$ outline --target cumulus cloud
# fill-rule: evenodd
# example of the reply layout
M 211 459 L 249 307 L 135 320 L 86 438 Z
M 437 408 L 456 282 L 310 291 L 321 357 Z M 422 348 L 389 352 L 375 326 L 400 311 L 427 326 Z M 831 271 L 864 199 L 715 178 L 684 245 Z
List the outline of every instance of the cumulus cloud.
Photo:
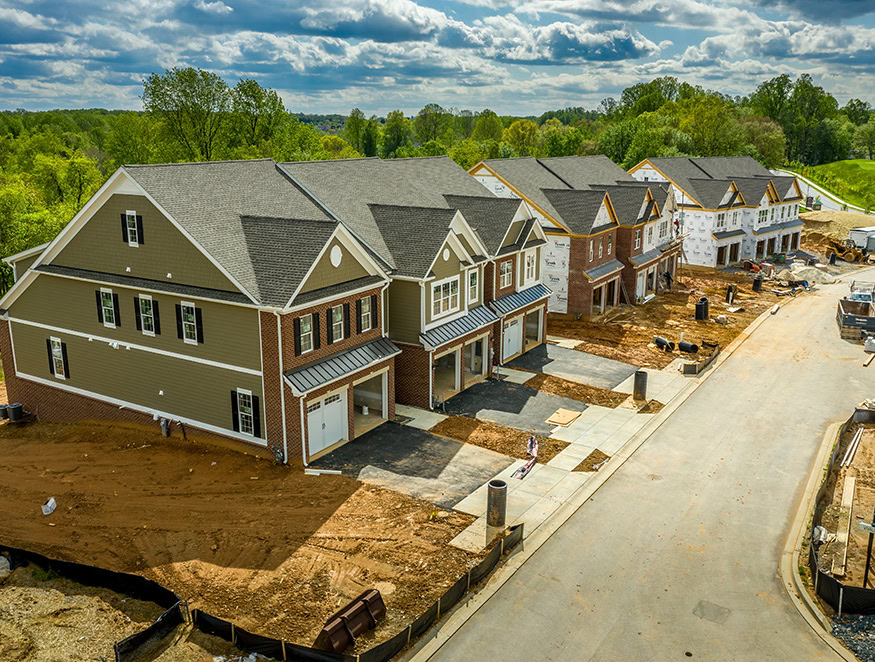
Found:
M 205 2 L 205 0 L 198 0 L 194 6 L 201 11 L 218 14 L 225 14 L 233 12 L 233 8 L 227 5 L 220 0 L 216 0 L 211 2 Z

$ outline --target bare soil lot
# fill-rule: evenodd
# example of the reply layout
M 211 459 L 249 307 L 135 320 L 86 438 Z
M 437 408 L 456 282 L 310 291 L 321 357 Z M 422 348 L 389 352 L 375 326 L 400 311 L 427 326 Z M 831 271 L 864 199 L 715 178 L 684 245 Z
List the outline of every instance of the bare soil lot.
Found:
M 195 606 L 257 633 L 310 646 L 326 618 L 366 588 L 379 588 L 388 607 L 387 618 L 372 635 L 359 639 L 361 651 L 393 635 L 423 611 L 480 557 L 446 545 L 474 519 L 459 513 L 438 513 L 434 505 L 340 476 L 305 476 L 301 471 L 222 448 L 168 439 L 135 427 L 98 424 L 61 425 L 33 424 L 21 427 L 0 426 L 0 510 L 3 514 L 2 542 L 50 556 L 143 575 L 162 583 Z M 58 501 L 57 511 L 46 518 L 39 507 L 51 495 Z
M 559 377 L 538 373 L 524 383 L 525 386 L 548 393 L 574 399 L 589 404 L 615 408 L 621 404 L 628 398 L 628 394 L 620 393 L 610 390 L 564 379 Z
M 430 429 L 432 433 L 479 446 L 520 459 L 526 459 L 526 443 L 530 434 L 516 429 L 464 416 L 451 416 Z M 542 463 L 547 462 L 568 446 L 567 442 L 535 435 L 539 443 L 538 461 Z
M 548 330 L 552 335 L 584 341 L 574 349 L 644 367 L 662 369 L 676 358 L 689 355 L 662 352 L 652 345 L 653 336 L 661 336 L 676 343 L 682 331 L 685 340 L 701 345 L 702 341 L 716 342 L 725 347 L 760 314 L 772 305 L 786 301 L 770 292 L 766 282 L 760 294 L 752 292 L 752 275 L 744 273 L 727 273 L 714 270 L 705 272 L 684 270 L 681 280 L 674 283 L 673 292 L 660 295 L 649 303 L 636 306 L 623 306 L 594 321 L 578 321 L 569 316 L 550 315 Z M 729 283 L 739 286 L 734 306 L 742 306 L 744 311 L 728 314 L 724 300 L 726 288 Z M 695 321 L 695 304 L 703 294 L 710 299 L 710 321 Z M 717 324 L 714 320 L 720 314 L 728 315 L 728 325 Z

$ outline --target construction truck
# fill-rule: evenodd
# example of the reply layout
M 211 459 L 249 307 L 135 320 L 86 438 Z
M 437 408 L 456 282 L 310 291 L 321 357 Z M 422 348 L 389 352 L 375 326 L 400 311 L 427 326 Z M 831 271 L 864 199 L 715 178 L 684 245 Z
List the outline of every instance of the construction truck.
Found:
M 830 253 L 835 253 L 838 257 L 847 262 L 854 263 L 864 261 L 864 253 L 856 247 L 851 240 L 841 241 L 833 239 L 829 239 L 829 245 L 827 251 L 827 258 Z

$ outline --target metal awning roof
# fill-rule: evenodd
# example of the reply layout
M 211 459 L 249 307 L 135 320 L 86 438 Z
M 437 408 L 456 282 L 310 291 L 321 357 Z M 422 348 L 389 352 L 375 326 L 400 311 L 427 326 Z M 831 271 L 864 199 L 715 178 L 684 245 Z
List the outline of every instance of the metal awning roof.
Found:
M 728 239 L 743 236 L 747 233 L 744 230 L 740 229 L 735 230 L 712 233 L 716 240 L 721 240 Z
M 662 256 L 662 252 L 659 248 L 655 248 L 639 255 L 630 256 L 629 259 L 637 268 Z
M 489 302 L 490 307 L 500 315 L 506 315 L 545 298 L 549 297 L 551 293 L 550 289 L 539 283 L 525 290 L 506 295 Z
M 468 311 L 466 315 L 426 331 L 419 336 L 425 346 L 433 349 L 462 336 L 494 323 L 498 318 L 493 311 L 485 306 L 479 306 Z
M 613 260 L 589 270 L 585 271 L 586 276 L 593 281 L 606 277 L 622 270 L 623 268 L 623 264 L 614 258 Z
M 381 337 L 367 343 L 338 353 L 321 360 L 284 373 L 286 379 L 297 393 L 304 394 L 399 354 L 402 351 L 387 338 Z
M 782 229 L 786 229 L 794 227 L 800 227 L 804 226 L 804 222 L 799 219 L 783 222 L 778 224 Z
M 782 229 L 780 224 L 773 224 L 759 229 L 755 229 L 754 232 L 755 235 L 761 235 L 779 231 Z

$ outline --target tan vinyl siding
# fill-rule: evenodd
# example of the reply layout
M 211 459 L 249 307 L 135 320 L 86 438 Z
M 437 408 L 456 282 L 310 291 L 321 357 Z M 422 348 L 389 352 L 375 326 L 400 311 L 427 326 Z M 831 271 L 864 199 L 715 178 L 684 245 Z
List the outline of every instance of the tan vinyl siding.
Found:
M 350 281 L 370 275 L 365 268 L 342 244 L 339 240 L 333 239 L 312 272 L 308 277 L 301 289 L 302 293 Z M 334 246 L 338 246 L 341 250 L 342 254 L 340 265 L 336 268 L 331 264 L 330 253 Z M 289 259 L 295 259 L 291 255 Z
M 461 271 L 460 261 L 454 251 L 446 242 L 443 247 L 438 251 L 436 260 L 432 269 L 436 280 L 440 280 L 457 274 Z M 444 251 L 449 250 L 449 255 L 448 260 L 444 260 Z
M 262 413 L 264 402 L 261 391 L 261 377 L 136 350 L 114 349 L 102 342 L 91 342 L 87 339 L 12 322 L 11 326 L 17 372 L 22 373 L 131 403 L 136 405 L 232 430 L 231 391 L 237 388 L 247 389 L 260 398 Z M 46 341 L 50 336 L 58 337 L 67 344 L 69 379 L 61 380 L 54 377 L 49 371 Z M 262 435 L 264 431 L 264 418 L 262 414 Z
M 519 221 L 516 221 L 511 224 L 509 229 L 502 244 L 502 248 L 516 243 L 518 236 L 526 222 L 524 219 Z
M 460 242 L 468 254 L 472 257 L 479 254 L 477 250 L 476 252 L 465 236 L 457 233 L 456 237 Z
M 157 302 L 160 316 L 160 335 L 150 337 L 137 330 L 135 320 L 134 297 L 140 295 L 141 291 L 117 286 L 77 280 L 41 273 L 10 306 L 10 316 L 57 327 L 108 338 L 115 341 L 135 343 L 163 350 L 257 370 L 261 369 L 257 310 L 248 308 L 145 291 Z M 204 343 L 199 345 L 187 344 L 177 336 L 175 305 L 184 300 L 189 301 L 202 310 Z M 98 319 L 95 291 L 106 286 L 118 295 L 121 325 L 114 329 L 105 327 Z
M 14 261 L 16 280 L 20 279 L 25 274 L 27 270 L 40 255 L 40 253 L 39 253 Z
M 160 212 L 143 196 L 115 194 L 105 203 L 71 240 L 69 244 L 52 260 L 53 264 L 77 268 L 228 291 L 240 290 Z M 120 216 L 130 209 L 142 217 L 144 243 L 136 247 L 129 246 L 123 239 Z
M 390 338 L 406 342 L 415 343 L 419 342 L 421 314 L 421 288 L 419 282 L 409 281 L 393 280 L 388 289 L 389 304 L 388 308 L 389 314 L 389 334 Z

